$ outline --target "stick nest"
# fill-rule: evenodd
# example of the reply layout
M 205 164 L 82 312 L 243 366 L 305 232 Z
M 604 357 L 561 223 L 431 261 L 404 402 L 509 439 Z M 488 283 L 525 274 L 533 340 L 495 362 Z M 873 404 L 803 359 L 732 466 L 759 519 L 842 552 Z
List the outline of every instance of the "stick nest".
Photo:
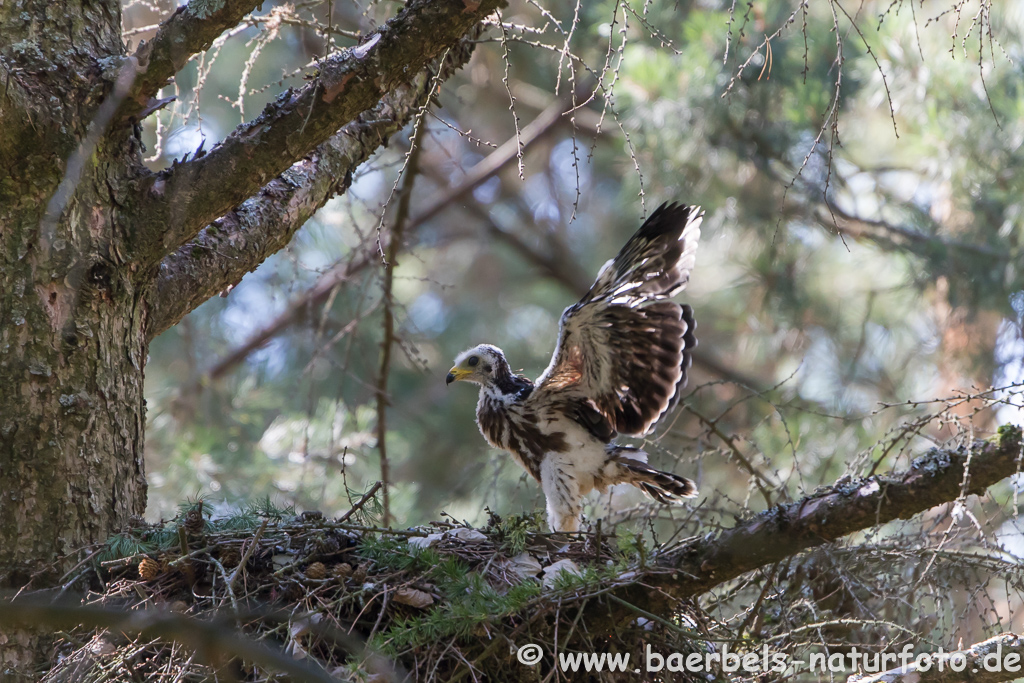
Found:
M 502 518 L 494 515 L 482 530 L 449 519 L 402 531 L 373 526 L 372 513 L 355 509 L 333 521 L 316 512 L 277 510 L 267 501 L 215 520 L 201 501 L 183 506 L 182 513 L 172 522 L 152 525 L 140 522 L 95 548 L 73 572 L 67 584 L 88 587 L 85 604 L 117 610 L 128 616 L 161 614 L 159 636 L 140 628 L 80 628 L 59 634 L 54 661 L 59 663 L 42 680 L 47 681 L 298 681 L 264 658 L 257 661 L 240 649 L 213 639 L 204 647 L 193 647 L 195 628 L 212 624 L 257 642 L 270 656 L 308 664 L 309 680 L 389 681 L 538 681 L 551 673 L 554 652 L 639 652 L 637 643 L 652 644 L 663 651 L 706 651 L 704 616 L 691 604 L 681 604 L 673 621 L 639 613 L 610 624 L 606 618 L 608 609 L 595 609 L 612 589 L 637 581 L 645 551 L 639 538 L 589 534 L 543 534 L 537 515 Z M 541 644 L 544 659 L 535 666 L 522 665 L 516 658 L 517 648 L 526 643 Z M 603 675 L 600 680 L 636 680 L 633 672 Z M 193 640 L 177 635 L 193 630 Z

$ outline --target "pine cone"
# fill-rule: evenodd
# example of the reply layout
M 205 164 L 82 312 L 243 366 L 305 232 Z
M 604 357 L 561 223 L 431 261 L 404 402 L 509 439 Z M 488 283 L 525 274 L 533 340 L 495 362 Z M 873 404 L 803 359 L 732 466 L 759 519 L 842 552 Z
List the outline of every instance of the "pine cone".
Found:
M 344 563 L 335 564 L 332 568 L 332 574 L 335 579 L 341 582 L 343 582 L 353 575 L 353 569 L 351 565 L 343 562 Z
M 314 562 L 307 567 L 305 572 L 306 578 L 317 580 L 324 579 L 327 573 L 325 565 L 321 562 Z
M 160 564 L 154 560 L 148 557 L 144 557 L 140 562 L 138 566 L 138 573 L 141 580 L 148 581 L 155 579 L 160 574 Z
M 324 554 L 331 554 L 337 552 L 340 548 L 340 541 L 332 534 L 327 534 L 317 538 L 317 542 L 319 547 L 319 551 Z
M 360 584 L 364 582 L 367 576 L 368 569 L 366 564 L 359 564 L 355 569 L 352 576 L 352 579 L 355 583 Z
M 202 511 L 202 506 L 200 505 L 189 510 L 182 523 L 183 528 L 190 534 L 199 534 L 205 529 L 205 520 Z

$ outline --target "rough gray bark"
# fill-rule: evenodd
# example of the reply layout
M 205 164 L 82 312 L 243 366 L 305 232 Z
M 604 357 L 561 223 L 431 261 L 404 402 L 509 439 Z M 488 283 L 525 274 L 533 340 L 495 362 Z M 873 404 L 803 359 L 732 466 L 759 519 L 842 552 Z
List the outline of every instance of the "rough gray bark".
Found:
M 777 562 L 804 550 L 822 545 L 858 530 L 874 527 L 898 519 L 908 519 L 929 508 L 973 494 L 983 494 L 987 488 L 1022 469 L 1022 440 L 1020 427 L 1007 425 L 1000 428 L 998 440 L 988 441 L 979 440 L 954 450 L 936 448 L 914 461 L 909 469 L 838 484 L 820 490 L 797 502 L 773 507 L 750 520 L 710 538 L 700 539 L 659 560 L 659 566 L 673 571 L 654 582 L 678 597 L 691 597 L 751 570 Z
M 101 537 L 144 506 L 146 485 L 142 470 L 143 392 L 146 316 L 135 271 L 120 265 L 110 248 L 117 193 L 138 175 L 137 147 L 130 127 L 112 130 L 82 172 L 72 195 L 63 197 L 65 208 L 55 225 L 44 219 L 73 154 L 88 136 L 89 127 L 123 63 L 118 4 L 69 0 L 58 13 L 48 1 L 0 5 L 0 76 L 17 96 L 4 98 L 0 134 L 0 482 L 0 588 L 46 584 L 61 573 L 55 559 Z M 27 632 L 0 633 L 0 670 L 26 668 L 24 647 L 33 644 Z
M 376 105 L 381 97 L 401 86 L 433 60 L 444 56 L 478 21 L 498 8 L 498 0 L 475 3 L 446 0 L 422 0 L 409 3 L 404 11 L 368 37 L 360 46 L 328 58 L 320 67 L 319 78 L 301 89 L 285 91 L 254 120 L 241 126 L 210 152 L 143 180 L 134 196 L 127 199 L 132 205 L 132 216 L 138 223 L 129 227 L 131 238 L 126 249 L 132 257 L 147 265 L 190 241 L 205 226 L 256 193 L 268 181 L 283 172 L 356 117 Z
M 303 90 L 291 91 L 205 156 L 156 175 L 143 167 L 131 118 L 144 115 L 151 98 L 186 61 L 256 6 L 252 0 L 226 0 L 211 11 L 179 10 L 163 24 L 153 41 L 130 56 L 123 53 L 119 0 L 30 1 L 0 3 L 0 482 L 0 590 L 53 585 L 76 549 L 102 539 L 145 507 L 143 378 L 149 340 L 208 297 L 236 281 L 287 242 L 302 223 L 334 193 L 345 190 L 350 173 L 425 103 L 430 86 L 466 61 L 472 46 L 461 41 L 500 1 L 415 0 L 358 48 L 329 59 L 315 80 Z M 0 632 L 0 672 L 25 672 L 31 663 L 34 638 L 24 631 Z M 369 110 L 387 123 L 365 127 L 357 118 Z M 346 123 L 348 134 L 331 137 Z
M 166 85 L 175 74 L 184 67 L 191 56 L 209 48 L 220 34 L 236 25 L 243 17 L 261 4 L 259 0 L 224 0 L 215 10 L 210 2 L 210 13 L 195 13 L 182 6 L 162 24 L 161 30 L 151 41 L 140 44 L 134 55 L 142 70 L 134 82 L 119 112 L 121 116 L 139 116 L 162 87 Z

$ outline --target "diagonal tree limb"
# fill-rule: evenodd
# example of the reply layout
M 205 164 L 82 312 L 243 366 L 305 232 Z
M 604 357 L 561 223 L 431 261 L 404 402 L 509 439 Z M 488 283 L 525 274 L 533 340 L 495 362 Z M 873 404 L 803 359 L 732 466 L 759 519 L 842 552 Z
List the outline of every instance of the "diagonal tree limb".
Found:
M 193 1 L 180 7 L 162 23 L 151 41 L 141 43 L 134 54 L 141 70 L 118 113 L 120 118 L 131 116 L 142 117 L 141 112 L 149 110 L 149 103 L 177 72 L 181 70 L 192 56 L 209 48 L 220 34 L 236 25 L 248 14 L 261 4 L 260 0 L 222 0 L 219 6 L 211 12 L 204 8 L 216 3 L 207 3 L 201 8 L 199 3 Z
M 498 0 L 467 2 L 460 0 L 411 0 L 402 11 L 370 36 L 362 45 L 324 60 L 317 78 L 303 89 L 285 91 L 255 119 L 239 127 L 209 153 L 144 179 L 134 199 L 128 231 L 128 259 L 147 264 L 155 263 L 194 238 L 201 229 L 257 193 L 270 179 L 279 175 L 364 112 L 373 108 L 381 98 L 423 70 L 430 62 L 459 45 L 465 36 L 504 1 Z
M 266 185 L 260 193 L 212 223 L 193 240 L 162 260 L 150 300 L 150 320 L 147 333 L 150 341 L 210 297 L 239 281 L 269 256 L 288 244 L 297 229 L 332 197 L 349 189 L 356 168 L 363 163 L 426 104 L 431 84 L 438 78 L 431 68 L 422 72 L 408 85 L 398 87 L 374 108 L 346 126 L 309 156 Z M 373 256 L 366 254 L 333 269 L 304 298 L 302 314 L 318 301 L 324 300 L 337 283 L 353 275 L 371 262 Z M 463 64 L 470 54 L 467 49 L 452 50 L 441 67 L 441 75 L 446 76 Z M 240 355 L 239 361 L 266 340 L 269 336 Z M 329 287 L 320 286 L 327 277 L 335 282 Z
M 229 352 L 208 371 L 206 378 L 213 380 L 219 379 L 278 334 L 305 319 L 314 308 L 324 303 L 336 288 L 359 273 L 376 260 L 376 252 L 368 250 L 326 272 L 318 281 L 269 324 L 254 333 L 244 342 Z M 472 168 L 458 184 L 433 198 L 408 226 L 407 232 L 412 232 L 423 224 L 468 195 L 476 188 L 517 159 L 517 145 L 514 136 Z M 591 286 L 585 275 L 571 264 L 552 256 L 542 256 L 514 235 L 496 225 L 474 202 L 467 207 L 487 225 L 488 234 L 517 251 L 522 257 L 538 266 L 545 275 L 554 279 L 578 296 Z M 521 131 L 519 143 L 525 151 L 563 121 L 561 113 L 572 104 L 564 101 L 549 105 Z M 693 361 L 713 375 L 745 386 L 754 391 L 763 392 L 760 380 L 730 368 L 708 353 L 698 352 Z M 167 287 L 167 294 L 177 297 L 176 287 Z M 238 279 L 255 266 L 238 271 Z
M 263 260 L 256 253 L 250 258 L 235 252 L 227 242 L 235 243 L 239 228 L 224 230 L 221 225 L 240 224 L 239 216 L 253 202 L 274 201 L 266 191 L 213 225 L 229 239 L 219 239 L 214 245 L 205 231 L 195 240 L 164 260 L 160 281 L 161 294 L 166 300 L 162 307 L 175 310 L 175 317 L 160 316 L 159 322 L 154 324 L 151 339 L 178 321 L 186 313 L 229 285 L 235 284 Z M 564 121 L 563 113 L 572 106 L 567 98 L 550 104 L 521 131 L 518 143 L 514 136 L 473 167 L 458 184 L 432 198 L 409 224 L 405 232 L 410 233 L 454 204 L 516 160 L 519 148 L 526 150 Z M 376 251 L 368 250 L 327 271 L 309 290 L 290 304 L 286 310 L 218 361 L 205 375 L 209 380 L 219 379 L 278 334 L 305 319 L 313 309 L 324 303 L 335 289 L 377 260 Z M 487 214 L 472 202 L 468 208 L 485 221 L 489 235 L 506 244 L 575 294 L 580 296 L 591 284 L 579 269 L 555 255 L 542 256 L 514 235 L 494 224 Z M 713 375 L 745 386 L 754 391 L 763 392 L 760 380 L 728 367 L 712 355 L 697 351 L 693 362 Z M 272 236 L 278 229 L 264 230 L 257 225 L 262 221 L 274 221 L 278 216 L 268 208 L 248 212 L 250 228 Z M 173 274 L 194 267 L 196 271 L 219 272 L 221 276 L 192 292 L 189 283 L 202 285 L 202 277 Z M 273 245 L 267 255 L 283 247 L 302 223 L 297 223 Z M 203 254 L 195 254 L 194 243 L 210 253 L 203 264 Z M 178 314 L 177 310 L 182 303 L 188 309 Z M 411 120 L 413 111 L 408 111 L 405 120 Z M 344 192 L 348 182 L 336 192 Z M 247 251 L 244 239 L 241 251 Z M 311 213 L 302 218 L 303 223 Z
M 482 183 L 496 175 L 509 164 L 518 159 L 518 155 L 543 137 L 562 121 L 564 113 L 572 103 L 566 100 L 558 100 L 547 107 L 515 136 L 509 139 L 493 152 L 474 166 L 458 184 L 436 197 L 420 210 L 411 226 L 418 226 L 433 218 L 442 211 L 469 194 Z
M 938 505 L 954 501 L 966 494 L 982 494 L 989 487 L 1019 471 L 1022 459 L 1021 427 L 1007 425 L 1000 428 L 998 440 L 974 442 L 971 446 L 952 449 L 936 448 L 915 460 L 908 469 L 849 482 L 840 482 L 813 493 L 796 502 L 775 506 L 742 523 L 713 535 L 693 539 L 662 553 L 651 562 L 649 573 L 639 582 L 634 582 L 615 592 L 623 599 L 639 608 L 662 614 L 671 609 L 669 597 L 679 599 L 693 598 L 746 573 L 777 562 L 858 531 L 878 526 L 897 519 L 906 519 Z M 612 606 L 615 619 L 629 618 L 629 614 Z M 965 478 L 965 468 L 969 463 L 969 474 Z
M 927 658 L 928 664 L 919 668 L 913 659 L 907 665 L 870 675 L 853 675 L 848 678 L 848 683 L 967 683 L 1000 683 L 1020 678 L 1024 667 L 1024 634 L 1004 633 L 964 649 L 940 655 L 934 652 Z M 963 658 L 960 662 L 954 661 L 954 656 Z
M 1001 426 L 998 438 L 955 448 L 934 448 L 904 469 L 853 481 L 843 480 L 818 490 L 796 502 L 774 507 L 725 531 L 685 541 L 647 557 L 646 565 L 610 580 L 571 591 L 547 591 L 517 615 L 522 624 L 530 624 L 532 642 L 557 641 L 556 619 L 533 619 L 538 615 L 549 615 L 566 604 L 576 602 L 593 639 L 619 633 L 637 623 L 638 616 L 677 630 L 686 638 L 701 640 L 701 634 L 681 627 L 675 617 L 688 601 L 754 570 L 792 558 L 799 564 L 799 553 L 858 531 L 874 528 L 897 519 L 906 519 L 942 504 L 961 500 L 970 494 L 982 494 L 989 487 L 1020 471 L 1023 457 L 1020 426 Z M 1000 683 L 1015 677 L 1004 674 L 934 678 L 874 678 L 870 683 L 964 683 L 977 680 L 986 683 Z M 968 662 L 983 664 L 983 657 L 1002 644 L 1004 654 L 1021 652 L 1021 637 L 1008 634 L 970 648 Z M 494 653 L 483 644 L 474 662 L 481 662 Z M 512 631 L 512 645 L 522 645 Z M 502 617 L 504 626 L 513 620 Z
M 218 379 L 276 335 L 305 318 L 316 307 L 324 303 L 336 288 L 378 260 L 376 249 L 368 250 L 326 272 L 310 289 L 289 305 L 287 309 L 270 323 L 252 335 L 213 366 L 207 374 L 208 379 Z M 431 218 L 470 193 L 481 184 L 498 173 L 516 158 L 516 141 L 513 137 L 473 167 L 457 185 L 436 195 L 406 227 L 406 234 L 410 234 Z M 541 139 L 562 121 L 561 114 L 567 106 L 563 101 L 549 106 L 521 131 L 520 141 L 524 149 Z M 177 287 L 172 285 L 165 288 L 166 293 L 172 300 L 178 296 Z M 250 269 L 238 270 L 236 280 L 226 280 L 225 284 L 236 281 Z

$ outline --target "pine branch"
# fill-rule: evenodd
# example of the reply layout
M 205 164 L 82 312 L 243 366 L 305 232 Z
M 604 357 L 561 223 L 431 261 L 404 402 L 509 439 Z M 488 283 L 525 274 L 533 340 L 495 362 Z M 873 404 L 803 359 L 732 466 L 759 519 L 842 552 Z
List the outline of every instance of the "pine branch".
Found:
M 458 0 L 412 0 L 398 15 L 375 31 L 362 45 L 324 60 L 317 78 L 302 89 L 285 91 L 255 119 L 241 126 L 210 152 L 143 180 L 133 202 L 133 224 L 127 251 L 130 259 L 146 264 L 155 263 L 196 237 L 202 228 L 256 194 L 268 181 L 311 153 L 337 131 L 377 105 L 381 98 L 407 82 L 445 52 L 472 49 L 461 41 L 483 19 L 496 9 L 502 0 L 483 0 L 473 4 Z
M 218 36 L 239 23 L 245 16 L 261 4 L 259 0 L 227 0 L 211 1 L 191 0 L 188 4 L 180 7 L 166 20 L 162 22 L 156 34 L 151 41 L 141 43 L 133 56 L 139 64 L 140 71 L 128 94 L 126 101 L 119 110 L 120 117 L 134 116 L 143 117 L 142 112 L 151 113 L 150 100 L 181 70 L 192 56 L 209 48 Z
M 151 311 L 147 335 L 152 339 L 176 323 L 186 314 L 211 297 L 235 284 L 272 254 L 287 245 L 296 231 L 332 197 L 347 190 L 357 167 L 362 164 L 420 111 L 430 94 L 430 87 L 439 77 L 447 77 L 469 59 L 469 46 L 459 50 L 452 50 L 440 66 L 440 76 L 432 69 L 425 69 L 408 85 L 398 87 L 372 109 L 344 127 L 308 157 L 269 183 L 255 196 L 206 227 L 197 237 L 163 260 L 149 301 Z M 326 297 L 337 283 L 353 275 L 372 261 L 370 254 L 325 275 L 309 294 L 290 308 L 285 319 L 279 318 L 264 336 L 255 338 L 222 361 L 223 370 L 210 373 L 217 376 L 245 358 L 252 351 Z M 338 281 L 321 287 L 329 277 Z
M 206 375 L 211 379 L 217 379 L 225 374 L 272 338 L 306 318 L 309 312 L 326 301 L 334 289 L 363 270 L 378 257 L 374 251 L 358 255 L 349 262 L 333 268 L 322 276 L 307 292 L 290 304 L 288 308 L 269 324 L 255 333 L 219 361 Z M 500 172 L 516 159 L 516 141 L 513 137 L 473 167 L 457 185 L 436 195 L 406 227 L 405 234 L 411 234 L 430 219 L 457 202 L 483 183 Z M 541 139 L 561 121 L 559 115 L 563 110 L 563 104 L 553 104 L 522 130 L 521 140 L 524 149 Z M 175 286 L 167 286 L 166 290 L 168 297 L 177 298 L 180 294 Z M 239 277 L 256 266 L 238 272 Z M 409 118 L 416 112 L 410 109 Z M 217 289 L 206 295 L 211 296 Z
M 990 486 L 1020 471 L 1022 460 L 1021 427 L 1008 425 L 1000 428 L 998 441 L 974 441 L 970 446 L 953 449 L 936 448 L 916 459 L 908 469 L 847 482 L 841 481 L 817 491 L 795 502 L 773 507 L 748 520 L 714 535 L 691 539 L 653 559 L 649 576 L 616 592 L 620 597 L 639 607 L 656 613 L 666 611 L 666 596 L 679 599 L 692 598 L 755 569 L 767 566 L 858 531 L 879 526 L 897 519 L 906 519 L 939 505 L 955 501 L 970 494 L 982 494 Z M 619 611 L 618 617 L 628 616 Z

